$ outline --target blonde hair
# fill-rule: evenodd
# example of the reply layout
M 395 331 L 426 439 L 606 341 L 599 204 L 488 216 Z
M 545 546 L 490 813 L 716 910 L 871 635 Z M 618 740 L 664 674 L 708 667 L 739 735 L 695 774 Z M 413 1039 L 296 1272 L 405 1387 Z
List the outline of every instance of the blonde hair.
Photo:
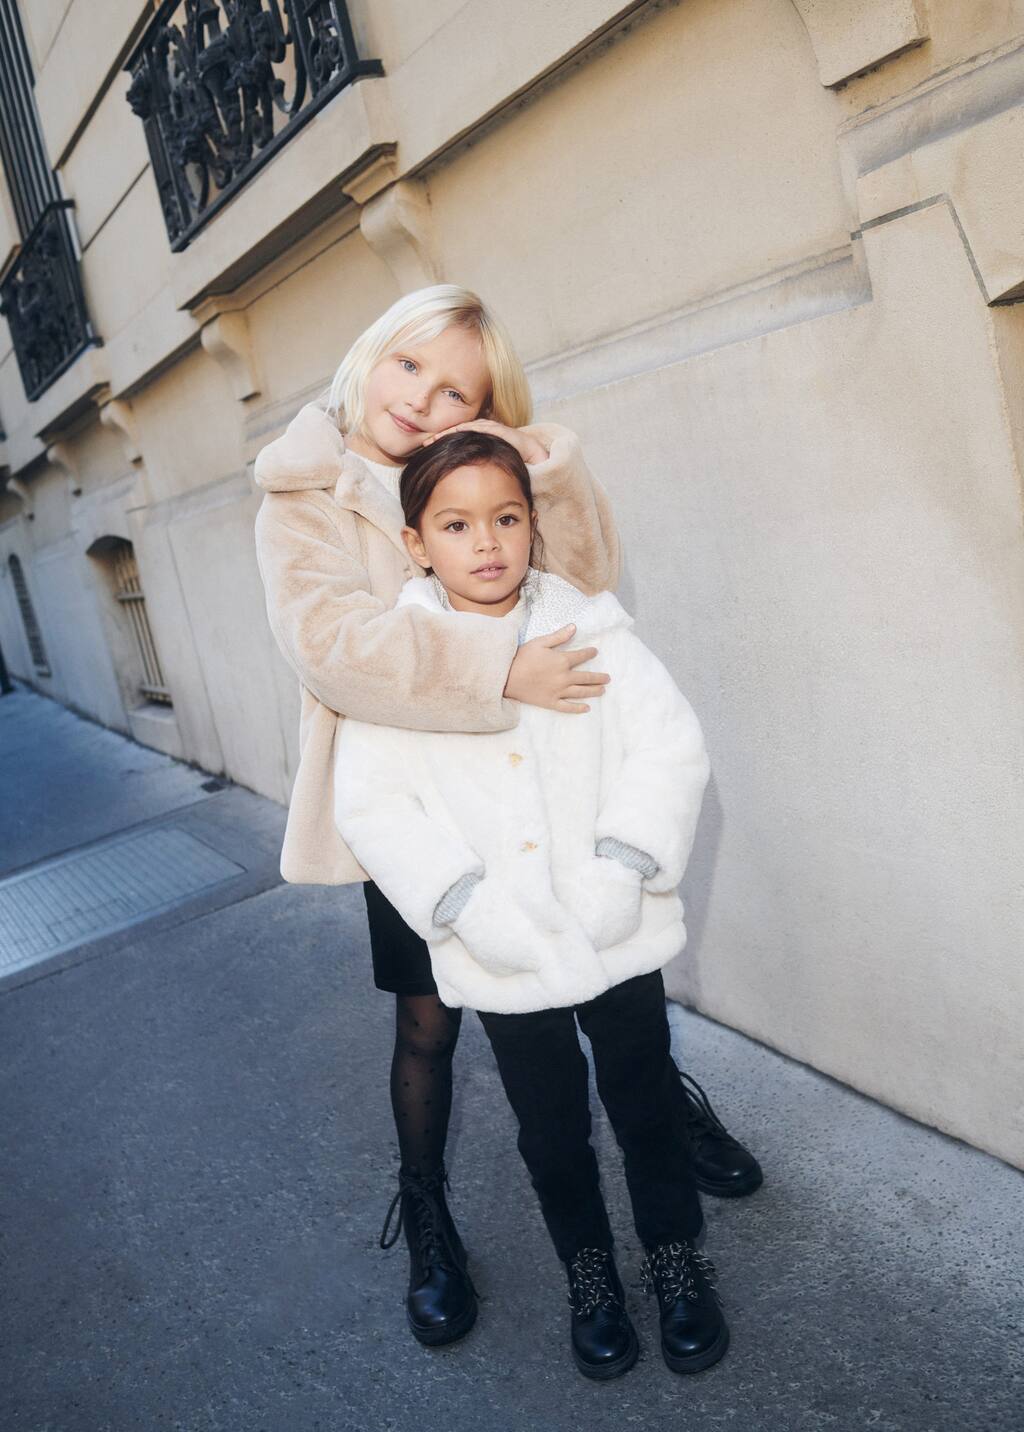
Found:
M 492 419 L 514 428 L 529 423 L 533 405 L 525 372 L 504 328 L 476 294 L 458 285 L 440 284 L 405 294 L 355 340 L 337 369 L 329 392 L 328 409 L 343 431 L 360 432 L 365 418 L 364 396 L 368 377 L 379 361 L 398 347 L 430 341 L 452 325 L 479 333 L 485 363 L 490 379 L 490 391 L 477 416 Z

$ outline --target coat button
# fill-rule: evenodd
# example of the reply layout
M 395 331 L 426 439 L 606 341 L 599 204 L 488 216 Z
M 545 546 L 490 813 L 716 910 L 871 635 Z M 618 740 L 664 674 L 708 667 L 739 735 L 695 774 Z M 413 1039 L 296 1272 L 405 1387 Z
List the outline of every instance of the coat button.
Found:
M 537 844 L 531 841 L 525 841 L 520 848 L 521 852 L 528 853 L 538 849 Z
M 520 765 L 524 758 L 521 754 L 515 752 L 511 752 L 508 757 L 509 763 L 514 766 Z

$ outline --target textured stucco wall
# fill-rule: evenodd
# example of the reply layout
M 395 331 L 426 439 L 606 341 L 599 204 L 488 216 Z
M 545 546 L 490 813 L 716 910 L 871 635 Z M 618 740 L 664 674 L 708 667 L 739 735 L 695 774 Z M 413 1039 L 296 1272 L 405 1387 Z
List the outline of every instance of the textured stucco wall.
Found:
M 622 595 L 701 713 L 715 772 L 686 889 L 692 940 L 669 974 L 676 995 L 918 1117 L 1023 1165 L 1022 896 L 1017 857 L 1024 836 L 1021 480 L 1024 308 L 991 306 L 1024 291 L 1024 187 L 1017 180 L 1024 68 L 1024 5 L 904 3 L 825 7 L 786 0 L 699 0 L 642 6 L 622 25 L 622 6 L 579 0 L 518 26 L 491 0 L 424 10 L 400 0 L 353 12 L 365 52 L 382 56 L 388 75 L 338 99 L 181 255 L 170 254 L 140 134 L 111 65 L 141 16 L 138 4 L 111 6 L 96 55 L 70 89 L 58 83 L 84 0 L 55 0 L 33 19 L 43 121 L 77 205 L 86 289 L 105 343 L 36 405 L 28 406 L 0 323 L 0 403 L 16 485 L 0 496 L 0 557 L 22 554 L 55 667 L 49 690 L 114 725 L 132 724 L 124 667 L 83 549 L 104 528 L 133 540 L 175 712 L 152 740 L 283 801 L 297 755 L 297 685 L 269 637 L 252 546 L 254 452 L 324 385 L 351 339 L 402 290 L 438 276 L 476 286 L 506 319 L 529 365 L 540 412 L 576 427 L 616 506 L 628 556 Z M 391 168 L 362 170 L 355 203 L 317 187 L 379 140 L 398 144 Z M 2 570 L 0 637 L 13 670 L 32 676 L 5 565 Z

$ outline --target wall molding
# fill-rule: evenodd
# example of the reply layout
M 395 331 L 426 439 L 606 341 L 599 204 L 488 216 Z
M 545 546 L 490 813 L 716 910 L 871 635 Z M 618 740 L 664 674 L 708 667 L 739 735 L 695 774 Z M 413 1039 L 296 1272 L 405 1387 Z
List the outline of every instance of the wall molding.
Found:
M 860 243 L 856 240 L 758 277 L 710 294 L 690 305 L 528 364 L 527 371 L 538 407 L 783 328 L 870 302 L 872 293 Z
M 1019 107 L 1024 101 L 1024 40 L 1019 39 L 978 55 L 929 78 L 916 87 L 841 123 L 836 133 L 843 148 L 855 160 L 858 173 L 863 174 L 950 135 L 969 128 L 1008 109 Z

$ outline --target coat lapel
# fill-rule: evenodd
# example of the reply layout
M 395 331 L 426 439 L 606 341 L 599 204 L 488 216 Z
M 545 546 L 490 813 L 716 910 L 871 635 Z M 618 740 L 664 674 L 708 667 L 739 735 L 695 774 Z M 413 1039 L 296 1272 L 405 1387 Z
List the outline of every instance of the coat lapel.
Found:
M 335 502 L 357 513 L 383 533 L 407 561 L 408 555 L 401 537 L 404 518 L 399 501 L 386 490 L 358 455 L 346 449 L 343 436 L 336 424 L 318 404 L 312 403 L 302 407 L 279 437 L 262 449 L 255 460 L 254 475 L 259 485 L 269 491 L 299 491 L 307 489 L 333 489 Z
M 345 451 L 342 461 L 342 470 L 334 490 L 334 499 L 341 506 L 358 514 L 375 527 L 392 542 L 404 560 L 408 562 L 408 553 L 400 533 L 405 524 L 403 510 L 397 498 L 387 491 L 356 454 Z

